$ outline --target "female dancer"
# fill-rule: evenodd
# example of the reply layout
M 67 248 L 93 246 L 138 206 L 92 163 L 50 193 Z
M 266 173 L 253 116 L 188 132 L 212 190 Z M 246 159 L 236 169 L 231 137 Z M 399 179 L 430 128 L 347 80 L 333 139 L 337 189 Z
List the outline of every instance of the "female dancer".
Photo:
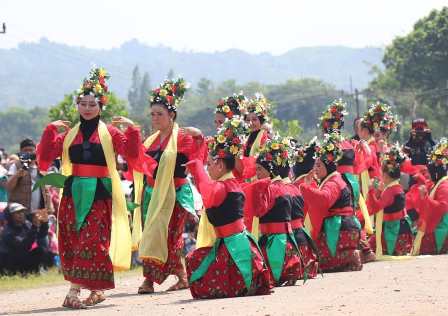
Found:
M 38 166 L 42 170 L 47 170 L 55 158 L 62 156 L 62 172 L 67 176 L 58 213 L 59 234 L 58 238 L 62 269 L 65 279 L 71 283 L 71 287 L 64 301 L 63 306 L 76 309 L 99 303 L 105 300 L 103 291 L 114 288 L 114 278 L 113 269 L 127 269 L 130 264 L 131 238 L 125 200 L 116 166 L 115 154 L 120 154 L 131 163 L 138 161 L 140 154 L 140 132 L 129 119 L 120 117 L 115 119 L 114 123 L 129 126 L 124 134 L 112 126 L 107 126 L 100 120 L 102 108 L 108 104 L 108 89 L 106 81 L 109 77 L 103 68 L 93 68 L 77 93 L 76 105 L 81 118 L 79 123 L 69 130 L 68 122 L 56 121 L 46 127 L 37 151 Z M 81 287 L 91 291 L 89 297 L 82 302 L 79 297 Z M 67 132 L 58 135 L 59 127 Z M 135 169 L 140 164 L 135 163 Z
M 187 214 L 196 218 L 192 189 L 186 178 L 185 163 L 191 160 L 204 155 L 204 141 L 201 131 L 195 128 L 180 129 L 175 121 L 177 116 L 177 109 L 186 90 L 186 83 L 182 78 L 175 81 L 165 80 L 158 89 L 153 90 L 150 99 L 152 128 L 157 131 L 144 142 L 144 151 L 157 162 L 157 167 L 153 170 L 147 170 L 143 173 L 134 172 L 135 200 L 141 207 L 135 208 L 133 222 L 133 244 L 135 248 L 139 244 L 139 254 L 143 261 L 143 272 L 145 280 L 138 290 L 139 294 L 154 293 L 153 282 L 160 284 L 171 274 L 177 275 L 179 281 L 168 290 L 176 290 L 188 287 L 187 275 L 181 260 L 183 241 L 182 235 Z
M 323 143 L 316 148 L 316 162 L 313 171 L 305 177 L 305 181 L 299 186 L 305 201 L 309 204 L 308 212 L 310 216 L 312 227 L 312 237 L 316 241 L 319 252 L 319 264 L 322 271 L 361 270 L 362 266 L 359 250 L 360 228 L 359 222 L 354 214 L 353 204 L 349 187 L 337 170 L 337 162 L 342 158 L 342 150 L 340 146 L 340 136 L 336 134 L 325 134 Z M 315 175 L 320 182 L 319 187 L 315 187 L 313 179 Z
M 233 118 L 225 121 L 217 134 L 209 144 L 210 151 L 207 164 L 209 176 L 205 172 L 202 162 L 198 160 L 187 163 L 188 169 L 191 173 L 202 196 L 206 211 L 202 214 L 199 227 L 197 248 L 187 256 L 186 261 L 191 293 L 194 298 L 216 298 L 268 294 L 270 290 L 270 275 L 256 242 L 246 230 L 243 220 L 243 209 L 245 198 L 239 183 L 232 174 L 235 164 L 235 160 L 242 152 L 242 137 L 244 133 L 244 122 L 237 118 Z

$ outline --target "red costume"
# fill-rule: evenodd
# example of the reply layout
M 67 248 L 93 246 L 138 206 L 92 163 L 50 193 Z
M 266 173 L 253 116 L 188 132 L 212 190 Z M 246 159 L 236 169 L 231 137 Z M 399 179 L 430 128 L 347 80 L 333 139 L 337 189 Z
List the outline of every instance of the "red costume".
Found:
M 109 253 L 110 237 L 112 217 L 111 213 L 112 207 L 111 194 L 107 187 L 107 181 L 109 175 L 103 150 L 100 142 L 97 128 L 99 118 L 87 121 L 81 120 L 80 129 L 69 149 L 69 157 L 73 167 L 73 173 L 65 182 L 63 194 L 58 213 L 59 241 L 59 254 L 61 258 L 62 271 L 65 279 L 90 290 L 104 290 L 114 288 L 113 268 Z M 49 124 L 44 131 L 36 154 L 40 170 L 47 170 L 54 160 L 62 155 L 64 141 L 66 134 L 58 134 L 56 126 Z M 141 139 L 139 129 L 130 126 L 124 134 L 113 126 L 106 127 L 111 135 L 115 153 L 122 155 L 131 163 L 139 160 Z M 97 178 L 104 181 L 97 181 L 92 204 L 79 229 L 77 227 L 75 206 L 72 191 L 74 182 L 79 177 L 86 178 Z

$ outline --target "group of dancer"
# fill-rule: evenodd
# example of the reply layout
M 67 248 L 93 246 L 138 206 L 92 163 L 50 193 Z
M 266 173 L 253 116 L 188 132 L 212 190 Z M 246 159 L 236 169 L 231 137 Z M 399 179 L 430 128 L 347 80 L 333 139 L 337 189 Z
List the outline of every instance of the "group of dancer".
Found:
M 40 170 L 45 171 L 59 156 L 62 160 L 62 174 L 66 176 L 58 216 L 58 240 L 63 276 L 72 284 L 62 306 L 79 309 L 105 301 L 104 291 L 114 288 L 114 271 L 129 269 L 132 251 L 137 251 L 143 263 L 144 281 L 138 289 L 139 294 L 154 293 L 154 283 L 161 284 L 172 274 L 179 279 L 169 290 L 190 289 L 193 298 L 216 298 L 271 294 L 274 287 L 295 285 L 297 281 L 311 279 L 324 272 L 361 270 L 365 262 L 410 255 L 448 253 L 448 140 L 427 146 L 399 146 L 390 142 L 389 137 L 399 123 L 388 105 L 379 102 L 370 106 L 364 116 L 355 122 L 356 136 L 349 139 L 343 137 L 344 117 L 348 116 L 343 100 L 332 101 L 319 120 L 322 135 L 307 143 L 288 137 L 280 137 L 269 125 L 269 101 L 259 93 L 249 100 L 241 92 L 218 101 L 215 113 L 216 134 L 206 138 L 199 129 L 192 127 L 180 128 L 176 122 L 177 114 L 187 87 L 184 80 L 167 80 L 151 92 L 149 104 L 153 134 L 143 141 L 139 127 L 126 117 L 114 117 L 110 126 L 101 121 L 101 113 L 108 102 L 107 72 L 102 68 L 93 68 L 77 93 L 75 102 L 81 121 L 70 128 L 70 122 L 54 121 L 47 126 L 38 145 L 37 158 Z M 116 155 L 124 157 L 132 171 L 135 208 L 130 222 L 116 164 Z M 199 220 L 196 249 L 189 253 L 182 264 L 183 232 L 186 219 Z M 423 119 L 413 123 L 414 141 L 429 129 Z M 203 208 L 197 215 L 194 204 L 193 183 L 202 197 Z M 89 296 L 83 301 L 80 296 L 81 289 L 90 290 Z M 407 174 L 407 185 L 403 184 Z

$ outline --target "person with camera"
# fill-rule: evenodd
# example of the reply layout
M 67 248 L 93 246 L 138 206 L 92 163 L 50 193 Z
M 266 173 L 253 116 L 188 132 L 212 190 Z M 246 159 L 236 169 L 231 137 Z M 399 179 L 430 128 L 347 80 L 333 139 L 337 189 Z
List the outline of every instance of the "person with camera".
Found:
M 44 200 L 42 196 L 42 192 L 40 189 L 33 191 L 32 190 L 35 183 L 41 176 L 38 170 L 36 159 L 36 146 L 32 139 L 24 139 L 20 144 L 20 151 L 18 154 L 19 160 L 13 163 L 10 167 L 8 173 L 8 180 L 6 183 L 6 187 L 8 191 L 8 201 L 22 204 L 27 210 L 26 218 L 31 219 L 30 213 L 35 210 L 44 208 Z
M 19 273 L 23 274 L 39 272 L 41 266 L 46 267 L 50 266 L 52 261 L 52 256 L 48 250 L 45 243 L 42 242 L 48 234 L 48 215 L 45 210 L 41 210 L 34 213 L 32 217 L 32 221 L 27 221 L 25 214 L 29 211 L 22 205 L 14 202 L 9 204 L 5 211 L 5 215 L 7 223 L 0 237 L 0 274 L 14 274 Z
M 419 118 L 412 121 L 412 126 L 408 142 L 405 145 L 404 150 L 408 155 L 411 159 L 413 165 L 427 165 L 427 158 L 428 154 L 436 144 L 432 138 L 431 131 L 426 122 L 424 118 Z

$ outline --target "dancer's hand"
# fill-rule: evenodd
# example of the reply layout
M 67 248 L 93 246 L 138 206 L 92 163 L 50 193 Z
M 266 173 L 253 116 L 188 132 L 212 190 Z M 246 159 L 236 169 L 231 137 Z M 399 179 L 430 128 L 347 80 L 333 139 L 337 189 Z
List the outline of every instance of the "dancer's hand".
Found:
M 427 190 L 426 186 L 424 185 L 420 185 L 419 188 L 420 199 L 421 197 L 422 199 L 426 197 L 428 191 Z
M 53 122 L 50 124 L 54 126 L 60 130 L 66 131 L 70 129 L 70 121 L 58 120 Z
M 185 127 L 184 129 L 186 133 L 192 136 L 193 137 L 201 136 L 202 134 L 201 130 L 197 129 L 199 128 L 191 127 Z
M 131 120 L 125 117 L 121 116 L 113 116 L 111 124 L 114 126 L 119 127 L 121 126 L 125 128 L 135 125 L 133 124 L 135 123 Z

